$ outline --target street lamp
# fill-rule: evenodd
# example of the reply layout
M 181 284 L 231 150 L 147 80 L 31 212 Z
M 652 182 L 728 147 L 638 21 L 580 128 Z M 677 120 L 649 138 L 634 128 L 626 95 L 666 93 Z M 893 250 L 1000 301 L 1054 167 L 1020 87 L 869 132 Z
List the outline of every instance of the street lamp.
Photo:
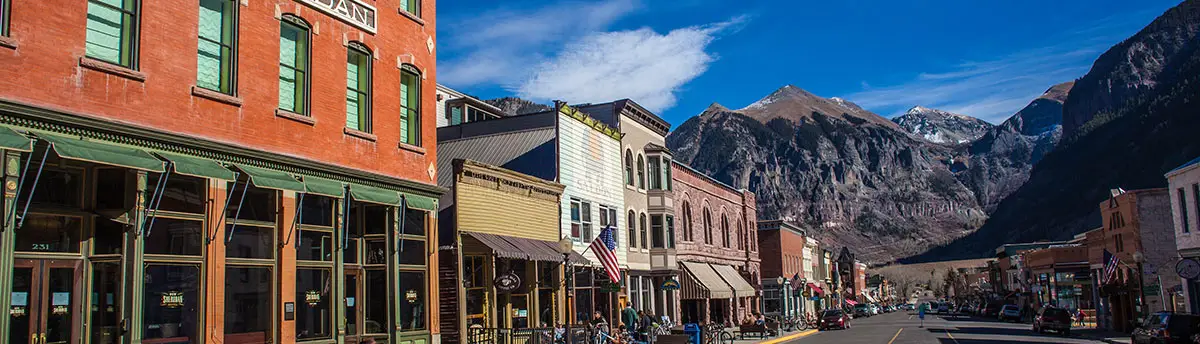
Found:
M 571 302 L 566 301 L 569 299 L 573 302 L 573 282 L 571 278 L 573 275 L 573 270 L 572 272 L 569 258 L 574 249 L 574 244 L 570 237 L 563 237 L 558 243 L 559 254 L 560 252 L 563 256 L 564 269 L 563 270 L 566 295 L 564 295 L 564 309 L 566 312 L 564 321 L 565 325 L 565 331 L 564 338 L 569 344 L 571 341 L 571 315 L 574 311 L 571 306 Z
M 788 312 L 788 300 L 791 299 L 787 297 L 786 286 L 787 279 L 782 276 L 778 276 L 775 280 L 778 286 L 779 290 L 778 296 L 780 308 L 779 310 L 780 316 L 785 316 Z M 766 313 L 766 309 L 762 309 L 762 313 Z

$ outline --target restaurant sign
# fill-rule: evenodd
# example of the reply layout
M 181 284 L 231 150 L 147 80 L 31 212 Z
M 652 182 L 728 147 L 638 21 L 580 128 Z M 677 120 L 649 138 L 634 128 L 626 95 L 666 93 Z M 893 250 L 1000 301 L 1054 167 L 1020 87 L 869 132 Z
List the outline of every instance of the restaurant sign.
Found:
M 377 29 L 377 12 L 374 6 L 355 0 L 296 0 L 333 16 L 350 24 L 372 33 L 376 33 Z

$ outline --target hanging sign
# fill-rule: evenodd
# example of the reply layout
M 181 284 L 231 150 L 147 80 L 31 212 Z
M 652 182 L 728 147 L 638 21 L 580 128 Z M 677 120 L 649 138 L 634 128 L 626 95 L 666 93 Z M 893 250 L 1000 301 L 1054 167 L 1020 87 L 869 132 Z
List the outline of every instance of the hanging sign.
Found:
M 494 280 L 494 284 L 499 291 L 505 293 L 513 291 L 520 287 L 521 282 L 521 278 L 514 273 L 510 271 L 510 272 L 503 274 L 499 276 Z
M 660 289 L 665 290 L 679 290 L 681 286 L 679 282 L 673 278 L 668 278 L 660 285 Z
M 168 308 L 178 308 L 183 306 L 184 302 L 184 294 L 180 291 L 168 291 L 161 294 L 160 306 Z
M 310 307 L 314 307 L 318 306 L 321 302 L 321 295 L 319 291 L 315 290 L 307 290 L 305 293 L 305 301 Z
M 1193 259 L 1186 258 L 1179 261 L 1176 265 L 1175 270 L 1180 277 L 1185 279 L 1192 280 L 1200 276 L 1200 263 Z
M 605 282 L 599 287 L 599 291 L 602 292 L 613 293 L 620 292 L 622 285 L 621 283 Z

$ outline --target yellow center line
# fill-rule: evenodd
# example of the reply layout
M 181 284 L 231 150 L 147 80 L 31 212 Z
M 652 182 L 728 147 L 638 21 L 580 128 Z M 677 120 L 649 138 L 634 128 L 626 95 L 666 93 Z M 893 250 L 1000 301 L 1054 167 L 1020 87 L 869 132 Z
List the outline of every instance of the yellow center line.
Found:
M 896 339 L 901 332 L 902 332 L 903 328 L 900 328 L 896 333 L 891 339 L 888 343 L 888 344 L 892 344 Z
M 955 344 L 958 344 L 958 342 L 952 335 L 948 330 L 949 329 L 944 329 L 945 333 L 947 334 L 949 338 L 953 340 Z

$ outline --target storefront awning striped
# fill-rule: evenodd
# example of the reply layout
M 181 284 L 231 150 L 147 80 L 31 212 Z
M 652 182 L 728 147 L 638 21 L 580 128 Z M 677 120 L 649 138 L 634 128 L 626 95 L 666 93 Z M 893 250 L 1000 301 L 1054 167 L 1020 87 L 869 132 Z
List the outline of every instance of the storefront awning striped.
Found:
M 492 250 L 497 257 L 502 258 L 550 262 L 563 262 L 563 255 L 556 250 L 556 243 L 540 240 L 492 234 L 465 231 L 461 234 L 475 239 Z M 587 263 L 586 258 L 581 262 L 577 259 L 572 259 L 572 263 Z M 572 251 L 573 255 L 579 255 Z M 572 258 L 569 254 L 568 259 Z
M 683 267 L 682 279 L 681 298 L 686 300 L 721 299 L 734 298 L 734 291 L 717 273 L 709 264 L 694 262 L 679 262 Z
M 145 150 L 78 138 L 46 134 L 38 134 L 37 137 L 49 143 L 57 155 L 62 158 L 123 167 L 160 173 L 165 171 L 165 163 Z
M 732 266 L 720 264 L 711 264 L 712 267 L 717 273 L 732 289 L 735 297 L 751 297 L 755 295 L 756 291 L 755 287 L 746 281 L 738 271 L 734 268 Z
M 31 152 L 33 147 L 32 139 L 7 127 L 0 127 L 0 148 L 16 151 L 25 152 Z

